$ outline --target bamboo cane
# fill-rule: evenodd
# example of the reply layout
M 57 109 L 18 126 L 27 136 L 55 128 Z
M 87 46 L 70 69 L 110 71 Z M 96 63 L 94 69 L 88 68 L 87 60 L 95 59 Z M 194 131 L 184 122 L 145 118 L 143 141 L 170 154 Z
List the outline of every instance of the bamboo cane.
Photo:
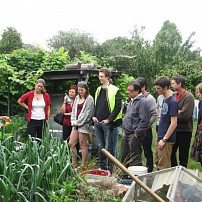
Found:
M 101 150 L 102 154 L 103 153 L 115 164 L 123 171 L 132 179 L 139 185 L 148 193 L 154 198 L 158 201 L 161 202 L 166 202 L 161 198 L 147 186 L 138 178 L 131 172 L 122 164 L 113 156 L 106 150 L 103 147 Z

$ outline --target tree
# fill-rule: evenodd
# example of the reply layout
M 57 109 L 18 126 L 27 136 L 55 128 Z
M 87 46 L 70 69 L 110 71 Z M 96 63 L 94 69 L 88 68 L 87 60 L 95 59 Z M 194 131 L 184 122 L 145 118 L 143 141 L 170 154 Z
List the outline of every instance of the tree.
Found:
M 182 37 L 176 25 L 168 20 L 164 22 L 162 27 L 160 31 L 157 34 L 153 42 L 154 60 L 155 58 L 156 63 L 158 63 L 158 66 L 161 66 L 161 69 L 164 65 L 168 64 L 172 65 L 174 61 L 173 60 L 174 56 L 177 54 L 179 49 L 180 49 L 182 41 Z
M 187 90 L 194 92 L 195 86 L 201 81 L 202 63 L 201 64 L 202 59 L 200 55 L 200 49 L 193 50 L 194 42 L 192 39 L 195 33 L 191 33 L 187 40 L 182 44 L 182 37 L 175 24 L 169 21 L 165 21 L 161 29 L 156 36 L 153 44 L 153 48 L 154 60 L 156 64 L 158 70 L 157 75 L 165 75 L 169 77 L 176 75 L 181 75 L 185 77 L 186 82 L 187 86 Z
M 48 40 L 48 47 L 51 48 L 55 49 L 57 52 L 60 48 L 64 48 L 65 51 L 69 51 L 70 58 L 73 59 L 77 54 L 78 56 L 80 55 L 80 51 L 86 51 L 84 52 L 93 54 L 95 51 L 95 50 L 97 43 L 92 36 L 88 33 L 82 32 L 77 31 L 79 30 L 71 30 L 67 32 L 61 31 L 59 31 L 57 35 L 54 36 Z
M 8 28 L 4 30 L 2 35 L 1 35 L 2 37 L 0 41 L 0 53 L 2 53 L 6 54 L 12 52 L 14 50 L 18 50 L 16 49 L 22 48 L 23 44 L 22 41 L 20 32 L 19 34 L 16 29 L 11 27 L 8 27 Z

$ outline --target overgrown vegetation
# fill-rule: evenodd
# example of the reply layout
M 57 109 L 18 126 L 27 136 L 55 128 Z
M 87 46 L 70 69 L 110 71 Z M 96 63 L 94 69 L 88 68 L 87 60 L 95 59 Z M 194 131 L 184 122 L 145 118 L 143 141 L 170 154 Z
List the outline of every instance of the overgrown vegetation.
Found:
M 148 82 L 148 90 L 152 93 L 154 93 L 153 83 L 157 76 L 164 75 L 171 77 L 177 74 L 183 75 L 186 79 L 187 89 L 193 93 L 196 85 L 201 82 L 202 66 L 202 58 L 200 55 L 201 48 L 194 49 L 194 33 L 191 33 L 184 43 L 180 32 L 175 24 L 167 20 L 164 23 L 161 29 L 157 34 L 153 42 L 147 41 L 143 38 L 144 30 L 143 26 L 139 31 L 136 26 L 129 37 L 119 37 L 105 41 L 103 44 L 99 44 L 94 40 L 90 34 L 80 32 L 76 30 L 72 30 L 69 32 L 60 32 L 48 41 L 52 51 L 46 51 L 39 49 L 17 49 L 13 47 L 12 51 L 6 54 L 4 53 L 0 55 L 0 90 L 1 94 L 0 105 L 0 114 L 5 113 L 13 115 L 19 113 L 19 106 L 15 103 L 21 94 L 33 88 L 36 80 L 42 75 L 44 71 L 55 70 L 62 70 L 66 64 L 78 62 L 85 63 L 93 63 L 99 68 L 103 66 L 115 68 L 123 73 L 119 83 L 115 83 L 122 89 L 122 95 L 126 100 L 126 95 L 122 85 L 126 77 L 135 78 L 142 76 L 146 78 Z M 100 84 L 98 79 L 90 83 L 91 93 L 93 96 L 96 86 Z M 61 83 L 57 89 L 64 92 L 68 85 Z M 4 34 L 12 35 L 13 30 L 7 29 Z M 4 41 L 3 36 L 0 42 Z M 10 105 L 9 111 L 6 109 Z M 11 47 L 12 44 L 7 44 Z
M 66 201 L 100 202 L 109 201 L 113 202 L 117 201 L 121 201 L 121 199 L 115 196 L 113 189 L 113 185 L 101 186 L 101 184 L 87 184 L 85 178 L 81 178 L 72 168 L 71 163 L 71 153 L 67 145 L 67 142 L 59 139 L 51 137 L 48 128 L 44 129 L 43 139 L 32 138 L 25 133 L 21 133 L 19 138 L 19 132 L 24 130 L 26 126 L 25 121 L 17 115 L 16 117 L 12 117 L 12 123 L 8 126 L 4 128 L 1 128 L 0 135 L 0 201 L 55 201 L 59 202 Z

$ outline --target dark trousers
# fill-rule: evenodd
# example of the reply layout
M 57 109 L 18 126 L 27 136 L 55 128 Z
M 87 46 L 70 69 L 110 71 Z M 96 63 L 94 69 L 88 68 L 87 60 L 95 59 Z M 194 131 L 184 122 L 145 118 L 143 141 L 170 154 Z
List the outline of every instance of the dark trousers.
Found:
M 69 138 L 72 130 L 72 126 L 63 125 L 63 140 L 67 140 L 67 142 L 69 142 Z M 78 155 L 79 153 L 80 146 L 78 141 L 76 145 L 77 153 Z
M 171 166 L 173 167 L 178 165 L 176 154 L 179 147 L 179 164 L 184 167 L 187 168 L 189 152 L 190 145 L 192 134 L 192 132 L 177 132 L 176 135 L 176 141 L 172 148 L 171 161 Z
M 27 133 L 31 135 L 33 137 L 42 138 L 43 129 L 46 125 L 44 124 L 46 124 L 46 120 L 37 120 L 31 119 L 29 123 L 28 121 L 27 132 Z
M 63 140 L 65 140 L 69 139 L 72 129 L 72 126 L 63 125 Z
M 136 138 L 134 135 L 134 133 L 132 134 L 124 134 L 124 132 L 122 137 L 121 144 L 121 161 L 126 167 L 133 166 L 141 166 L 142 164 L 142 160 L 141 156 L 142 154 L 142 150 L 143 138 L 141 137 Z
M 153 135 L 152 134 L 152 128 L 148 128 L 146 134 L 146 136 L 143 142 L 143 146 L 144 154 L 146 158 L 146 165 L 148 168 L 148 172 L 152 172 L 153 170 L 153 159 L 152 144 Z

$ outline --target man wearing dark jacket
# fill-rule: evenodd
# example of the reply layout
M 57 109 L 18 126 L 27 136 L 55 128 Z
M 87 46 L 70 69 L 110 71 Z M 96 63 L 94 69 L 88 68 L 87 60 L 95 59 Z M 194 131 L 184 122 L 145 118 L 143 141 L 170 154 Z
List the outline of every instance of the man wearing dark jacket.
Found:
M 127 108 L 123 123 L 123 135 L 121 143 L 121 161 L 126 167 L 133 166 L 141 166 L 142 164 L 142 157 L 141 159 L 142 151 L 142 144 L 144 139 L 146 135 L 146 131 L 150 122 L 150 113 L 149 109 L 148 104 L 144 96 L 141 92 L 141 87 L 139 83 L 135 82 L 130 82 L 128 85 L 127 90 L 128 96 L 131 100 L 128 105 Z

